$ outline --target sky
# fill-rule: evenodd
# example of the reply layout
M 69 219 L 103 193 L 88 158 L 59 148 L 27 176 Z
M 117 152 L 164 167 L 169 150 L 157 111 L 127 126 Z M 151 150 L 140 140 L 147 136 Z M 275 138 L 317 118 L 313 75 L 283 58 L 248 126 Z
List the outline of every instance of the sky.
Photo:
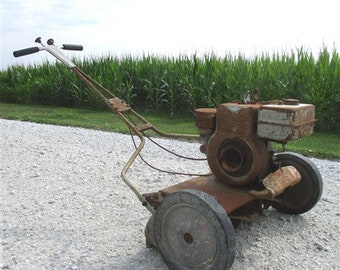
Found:
M 33 42 L 40 35 L 45 42 L 50 38 L 54 39 L 56 45 L 67 43 L 84 45 L 84 52 L 67 52 L 69 56 L 90 57 L 136 55 L 148 54 L 173 56 L 210 53 L 214 53 L 222 57 L 226 54 L 244 54 L 247 58 L 264 53 L 284 52 L 288 53 L 301 47 L 317 56 L 321 48 L 340 51 L 340 31 L 339 0 L 124 0 L 73 0 L 69 1 L 51 0 L 1 0 L 1 41 L 1 69 L 18 64 L 38 64 L 44 61 L 55 61 L 46 51 L 18 58 L 13 57 L 12 51 L 38 45 Z

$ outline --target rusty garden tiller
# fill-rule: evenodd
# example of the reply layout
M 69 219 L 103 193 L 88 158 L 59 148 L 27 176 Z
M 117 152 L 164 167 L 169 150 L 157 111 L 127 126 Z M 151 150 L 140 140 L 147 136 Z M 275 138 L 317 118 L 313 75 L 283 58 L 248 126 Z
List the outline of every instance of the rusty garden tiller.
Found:
M 194 111 L 199 135 L 183 135 L 166 133 L 159 130 L 135 111 L 127 104 L 78 68 L 60 49 L 69 50 L 83 50 L 82 46 L 67 44 L 57 47 L 52 39 L 48 39 L 46 47 L 39 37 L 35 42 L 40 43 L 40 47 L 33 47 L 13 52 L 15 57 L 31 54 L 44 50 L 50 53 L 71 69 L 108 107 L 121 118 L 140 142 L 121 172 L 121 177 L 151 214 L 145 229 L 146 243 L 147 247 L 154 247 L 158 249 L 162 257 L 170 269 L 228 269 L 232 265 L 235 254 L 235 237 L 234 228 L 242 221 L 256 221 L 261 215 L 263 210 L 271 206 L 281 213 L 296 215 L 306 212 L 313 208 L 320 198 L 322 191 L 322 179 L 316 166 L 308 159 L 296 153 L 286 152 L 273 153 L 270 142 L 278 142 L 284 145 L 289 141 L 313 134 L 315 107 L 310 104 L 302 104 L 297 100 L 291 99 L 263 102 L 258 101 L 256 92 L 253 93 L 254 100 L 250 100 L 250 93 L 246 94 L 241 102 L 220 103 L 217 108 L 199 108 Z M 193 178 L 151 193 L 141 194 L 128 179 L 127 172 L 143 149 L 148 132 L 152 132 L 160 136 L 171 138 L 198 138 L 201 143 L 200 151 L 205 154 L 211 171 L 206 175 L 197 176 Z

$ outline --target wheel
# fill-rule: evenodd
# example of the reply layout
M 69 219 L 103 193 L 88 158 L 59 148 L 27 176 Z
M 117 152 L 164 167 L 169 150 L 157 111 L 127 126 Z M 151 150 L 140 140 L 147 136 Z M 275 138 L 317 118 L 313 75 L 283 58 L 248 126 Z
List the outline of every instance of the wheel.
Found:
M 168 195 L 157 208 L 154 214 L 154 235 L 156 245 L 160 252 L 163 259 L 170 269 L 227 269 L 232 265 L 235 255 L 235 233 L 231 221 L 223 208 L 214 198 L 203 192 L 195 190 L 183 190 Z
M 288 152 L 284 152 L 275 154 L 273 158 L 275 161 L 275 169 L 277 169 L 281 166 L 287 166 L 292 165 L 297 169 L 301 176 L 301 180 L 299 183 L 292 187 L 287 188 L 282 194 L 277 197 L 280 202 L 272 202 L 271 205 L 278 211 L 282 213 L 292 214 L 295 215 L 304 213 L 308 211 L 314 207 L 321 197 L 323 184 L 322 183 L 322 179 L 319 171 L 313 162 L 301 155 L 296 153 Z

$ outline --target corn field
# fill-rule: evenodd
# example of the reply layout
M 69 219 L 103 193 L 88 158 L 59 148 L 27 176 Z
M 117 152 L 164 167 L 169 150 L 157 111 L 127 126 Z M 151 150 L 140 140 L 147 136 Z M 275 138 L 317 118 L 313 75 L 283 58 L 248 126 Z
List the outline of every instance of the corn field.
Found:
M 245 92 L 249 91 L 258 90 L 260 94 L 260 100 L 269 100 L 287 98 L 297 98 L 303 103 L 311 103 L 316 106 L 317 130 L 340 132 L 340 61 L 338 52 L 334 49 L 331 53 L 324 47 L 317 57 L 301 49 L 287 53 L 264 54 L 248 59 L 241 54 L 236 56 L 230 55 L 219 57 L 213 54 L 172 57 L 161 57 L 152 55 L 115 57 L 110 55 L 99 58 L 87 58 L 80 60 L 74 59 L 77 65 L 93 78 L 136 109 L 150 109 L 156 112 L 165 112 L 171 114 L 192 114 L 196 107 L 215 107 L 220 103 L 237 100 L 241 100 Z M 104 106 L 69 69 L 60 63 L 52 64 L 47 62 L 41 65 L 25 66 L 14 66 L 0 72 L 0 101 L 5 102 L 31 104 L 100 108 Z

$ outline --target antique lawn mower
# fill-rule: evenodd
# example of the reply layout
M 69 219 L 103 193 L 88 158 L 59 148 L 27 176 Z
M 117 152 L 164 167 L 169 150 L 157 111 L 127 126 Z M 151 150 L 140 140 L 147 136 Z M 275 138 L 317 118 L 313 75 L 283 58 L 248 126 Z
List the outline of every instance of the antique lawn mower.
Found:
M 78 68 L 60 49 L 69 50 L 83 50 L 82 46 L 78 45 L 65 44 L 59 47 L 55 46 L 53 39 L 49 39 L 45 47 L 40 38 L 35 41 L 41 45 L 13 52 L 15 58 L 45 50 L 65 64 L 114 112 L 125 122 L 133 135 L 139 138 L 139 145 L 135 144 L 135 150 L 121 172 L 122 179 L 136 195 L 143 205 L 152 213 L 145 229 L 146 244 L 149 248 L 154 247 L 158 249 L 162 257 L 170 269 L 227 269 L 231 267 L 235 254 L 235 237 L 234 228 L 242 221 L 256 221 L 267 207 L 271 206 L 281 213 L 296 215 L 306 212 L 313 208 L 320 198 L 322 191 L 322 178 L 316 166 L 308 159 L 296 153 L 283 151 L 276 154 L 272 149 L 271 142 L 278 142 L 284 145 L 288 142 L 312 134 L 315 121 L 315 107 L 310 104 L 300 104 L 298 100 L 290 99 L 275 101 L 259 102 L 255 93 L 252 101 L 248 92 L 242 101 L 219 104 L 217 108 L 200 108 L 195 110 L 195 117 L 199 135 L 185 135 L 166 133 L 159 130 L 135 111 L 127 104 Z M 201 143 L 200 151 L 205 154 L 210 170 L 206 175 L 197 175 L 193 178 L 151 193 L 141 194 L 128 179 L 127 172 L 141 152 L 145 144 L 145 138 L 150 138 L 150 134 L 175 139 L 180 138 L 199 139 Z

